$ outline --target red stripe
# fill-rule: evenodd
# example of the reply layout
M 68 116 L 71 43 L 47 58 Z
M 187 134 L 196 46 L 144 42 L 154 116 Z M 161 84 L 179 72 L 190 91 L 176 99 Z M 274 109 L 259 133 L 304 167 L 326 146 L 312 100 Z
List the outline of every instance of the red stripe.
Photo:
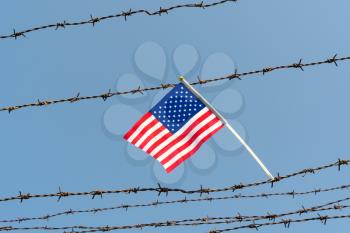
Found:
M 135 124 L 123 137 L 125 140 L 129 140 L 128 139 L 137 129 L 144 121 L 152 115 L 150 112 L 148 112 L 138 120 Z
M 137 133 L 137 135 L 131 143 L 133 144 L 137 143 L 140 138 L 150 129 L 156 124 L 159 122 L 157 121 L 159 120 L 155 119 L 153 120 L 142 129 L 138 135 Z
M 169 173 L 179 165 L 186 160 L 191 156 L 200 148 L 202 144 L 206 141 L 213 135 L 222 128 L 225 126 L 223 125 L 222 125 L 210 133 L 199 142 L 195 148 L 194 148 L 189 152 L 182 157 L 180 158 L 169 167 L 166 170 L 167 173 Z
M 139 148 L 143 149 L 147 144 L 150 140 L 156 136 L 164 130 L 165 130 L 165 128 L 162 124 L 159 128 L 152 133 L 144 140 L 139 147 Z
M 173 134 L 169 132 L 155 142 L 146 152 L 149 154 L 159 145 L 165 141 L 166 140 L 173 135 Z
M 185 131 L 172 141 L 154 155 L 155 160 L 156 159 L 162 155 L 164 153 L 170 148 L 174 145 L 176 144 L 188 135 L 193 129 L 194 128 L 201 122 L 211 115 L 213 113 L 209 110 L 206 112 L 201 116 L 186 129 Z
M 174 151 L 161 161 L 161 164 L 165 164 L 179 153 L 189 147 L 200 135 L 208 129 L 219 121 L 221 121 L 216 117 L 203 126 L 189 139 L 181 146 Z

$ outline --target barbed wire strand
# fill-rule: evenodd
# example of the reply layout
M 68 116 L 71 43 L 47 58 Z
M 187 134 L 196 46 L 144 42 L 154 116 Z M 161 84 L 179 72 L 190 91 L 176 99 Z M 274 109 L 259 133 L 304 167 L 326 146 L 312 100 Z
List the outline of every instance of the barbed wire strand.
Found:
M 65 20 L 60 22 L 31 28 L 21 31 L 16 31 L 14 28 L 12 33 L 7 35 L 0 35 L 0 39 L 7 39 L 12 38 L 16 39 L 20 37 L 26 37 L 27 34 L 36 31 L 40 31 L 46 29 L 54 28 L 55 30 L 60 29 L 65 29 L 66 27 L 79 26 L 83 25 L 90 24 L 94 27 L 97 24 L 110 19 L 115 18 L 123 18 L 126 22 L 127 18 L 138 14 L 143 14 L 147 16 L 161 16 L 165 14 L 169 14 L 172 11 L 183 8 L 195 8 L 204 9 L 220 5 L 231 2 L 237 2 L 237 0 L 223 0 L 210 3 L 204 3 L 203 1 L 196 3 L 192 3 L 182 4 L 171 6 L 167 8 L 160 7 L 159 10 L 154 11 L 150 11 L 145 9 L 132 10 L 131 7 L 129 10 L 118 13 L 105 16 L 97 17 L 90 15 L 91 18 L 77 22 L 69 22 Z
M 170 220 L 163 222 L 157 222 L 141 224 L 130 225 L 120 226 L 110 226 L 96 227 L 96 229 L 91 229 L 81 231 L 77 231 L 65 232 L 66 233 L 72 233 L 74 232 L 79 233 L 83 233 L 103 231 L 110 231 L 126 229 L 141 229 L 147 227 L 157 227 L 155 228 L 163 227 L 188 226 L 211 225 L 226 224 L 246 222 L 253 222 L 266 219 L 275 222 L 279 218 L 280 218 L 297 214 L 300 215 L 309 213 L 314 212 L 321 212 L 331 210 L 341 210 L 345 209 L 350 208 L 350 205 L 340 205 L 340 203 L 346 201 L 350 200 L 350 198 L 346 198 L 341 200 L 333 201 L 323 205 L 306 208 L 303 205 L 302 208 L 298 210 L 279 214 L 275 214 L 267 213 L 267 215 L 247 216 L 243 216 L 238 213 L 236 216 L 218 217 L 205 217 L 193 219 L 174 220 Z
M 162 222 L 157 222 L 138 224 L 133 225 L 113 226 L 98 226 L 94 227 L 90 226 L 74 226 L 52 227 L 44 226 L 24 227 L 20 227 L 6 226 L 0 227 L 0 231 L 30 230 L 72 230 L 65 233 L 83 233 L 103 231 L 104 232 L 109 231 L 131 229 L 142 229 L 146 227 L 163 227 L 186 226 L 211 225 L 224 224 L 228 224 L 236 222 L 242 222 L 262 220 L 267 219 L 270 221 L 274 221 L 278 218 L 298 214 L 300 215 L 312 212 L 319 212 L 331 210 L 340 210 L 345 209 L 350 207 L 350 205 L 340 205 L 340 203 L 345 201 L 350 200 L 350 198 L 346 198 L 339 200 L 335 201 L 325 204 L 308 208 L 303 207 L 299 210 L 278 214 L 271 214 L 256 216 L 241 216 L 239 213 L 237 216 L 217 217 L 205 217 L 193 219 L 174 220 L 170 220 Z M 321 221 L 327 221 L 328 217 L 323 217 Z M 216 231 L 210 231 L 213 232 L 218 232 L 227 231 L 227 229 Z M 78 229 L 83 229 L 83 231 L 75 231 Z M 245 228 L 245 225 L 240 227 Z M 222 221 L 215 221 L 220 220 Z
M 312 194 L 316 195 L 320 193 L 348 189 L 350 188 L 350 185 L 346 184 L 347 185 L 336 186 L 338 187 L 326 188 L 322 189 L 318 188 L 303 192 L 295 192 L 294 190 L 289 192 L 271 193 L 262 193 L 254 195 L 246 195 L 238 194 L 231 196 L 216 197 L 212 197 L 198 198 L 190 199 L 186 197 L 182 199 L 175 200 L 169 201 L 161 201 L 157 200 L 153 202 L 144 204 L 124 204 L 117 206 L 101 208 L 96 208 L 80 210 L 75 210 L 71 209 L 64 211 L 56 213 L 43 215 L 38 217 L 19 217 L 15 219 L 0 220 L 0 223 L 20 223 L 29 221 L 42 220 L 48 221 L 49 220 L 56 217 L 63 216 L 78 214 L 87 213 L 91 213 L 95 214 L 101 212 L 109 211 L 113 210 L 122 209 L 127 210 L 132 208 L 155 207 L 162 205 L 173 204 L 184 204 L 196 202 L 211 202 L 221 200 L 239 199 L 262 198 L 267 198 L 275 196 L 288 196 L 293 197 L 307 195 Z
M 302 223 L 312 221 L 319 221 L 323 224 L 325 225 L 327 224 L 327 220 L 334 219 L 346 219 L 350 218 L 350 215 L 337 215 L 333 216 L 323 215 L 324 216 L 318 215 L 317 217 L 298 219 L 284 219 L 280 221 L 276 222 L 255 223 L 254 223 L 247 225 L 240 226 L 229 228 L 217 230 L 213 230 L 208 233 L 218 233 L 232 231 L 238 230 L 246 228 L 254 229 L 258 230 L 260 227 L 276 225 L 284 225 L 285 228 L 289 228 L 291 223 Z
M 122 91 L 112 92 L 110 88 L 108 92 L 101 94 L 97 95 L 85 96 L 80 96 L 80 92 L 72 97 L 62 99 L 50 100 L 38 100 L 36 102 L 20 105 L 9 106 L 0 108 L 0 111 L 7 111 L 10 113 L 13 111 L 24 108 L 33 107 L 42 107 L 55 104 L 62 103 L 74 103 L 79 101 L 96 99 L 100 99 L 104 101 L 114 96 L 139 93 L 140 94 L 144 94 L 144 92 L 157 90 L 170 88 L 175 86 L 176 84 L 169 84 L 162 84 L 158 86 L 142 88 L 140 86 L 126 91 Z M 325 64 L 334 64 L 338 67 L 338 62 L 350 60 L 350 56 L 342 57 L 337 58 L 337 54 L 328 59 L 307 63 L 302 63 L 302 58 L 296 63 L 291 64 L 272 67 L 267 67 L 257 70 L 240 73 L 236 70 L 235 73 L 230 74 L 225 76 L 218 77 L 210 79 L 202 79 L 198 76 L 198 81 L 190 83 L 192 85 L 201 85 L 219 81 L 226 80 L 241 79 L 242 77 L 260 74 L 264 75 L 267 73 L 278 70 L 293 69 L 299 69 L 303 71 L 305 67 L 315 66 Z
M 42 198 L 57 197 L 59 202 L 62 198 L 74 196 L 91 196 L 93 200 L 96 196 L 100 196 L 102 198 L 103 195 L 110 194 L 135 194 L 143 192 L 153 192 L 158 193 L 158 197 L 162 194 L 174 193 L 191 194 L 200 194 L 201 197 L 204 194 L 217 193 L 221 192 L 241 190 L 250 187 L 254 187 L 266 184 L 271 184 L 271 188 L 276 183 L 289 178 L 301 175 L 314 174 L 319 171 L 333 167 L 337 167 L 339 172 L 342 165 L 343 166 L 348 166 L 350 161 L 350 160 L 345 160 L 339 159 L 336 162 L 314 168 L 309 168 L 305 169 L 292 173 L 282 176 L 278 173 L 274 180 L 267 180 L 244 184 L 243 183 L 230 186 L 222 188 L 203 188 L 202 184 L 199 189 L 189 190 L 177 188 L 162 187 L 159 183 L 157 188 L 152 187 L 146 188 L 136 187 L 127 189 L 107 190 L 98 190 L 82 192 L 63 192 L 60 187 L 58 193 L 42 194 L 31 194 L 29 193 L 25 194 L 20 191 L 19 195 L 10 197 L 0 198 L 0 202 L 4 202 L 18 200 L 22 202 L 25 200 L 37 198 Z

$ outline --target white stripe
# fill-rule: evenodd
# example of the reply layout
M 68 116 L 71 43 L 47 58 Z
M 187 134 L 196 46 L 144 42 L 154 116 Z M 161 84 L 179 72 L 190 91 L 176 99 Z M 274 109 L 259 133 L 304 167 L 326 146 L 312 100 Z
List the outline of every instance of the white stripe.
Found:
M 170 137 L 166 140 L 151 151 L 150 154 L 152 156 L 156 155 L 157 153 L 172 141 L 178 137 L 180 135 L 194 122 L 205 113 L 209 110 L 209 109 L 205 107 L 190 119 L 183 127 Z
M 182 158 L 185 155 L 192 150 L 198 145 L 201 140 L 213 131 L 220 127 L 223 123 L 220 121 L 219 121 L 213 125 L 201 134 L 193 141 L 191 145 L 182 151 L 170 160 L 165 164 L 163 165 L 166 170 L 169 167 L 178 160 Z
M 128 139 L 129 142 L 132 142 L 137 136 L 145 126 L 147 126 L 150 122 L 154 120 L 156 118 L 152 115 L 144 121 L 143 122 L 134 132 Z
M 166 128 L 163 130 L 149 141 L 145 146 L 143 149 L 145 151 L 146 151 L 156 142 L 166 134 L 169 132 Z
M 188 135 L 187 135 L 182 139 L 171 147 L 166 151 L 159 157 L 156 159 L 160 162 L 167 157 L 177 149 L 183 145 L 198 131 L 216 117 L 214 114 L 210 114 L 209 116 L 202 121 L 191 130 Z
M 136 147 L 139 147 L 142 143 L 149 135 L 162 126 L 163 125 L 159 122 L 157 122 L 154 126 L 147 130 L 143 135 L 135 144 Z

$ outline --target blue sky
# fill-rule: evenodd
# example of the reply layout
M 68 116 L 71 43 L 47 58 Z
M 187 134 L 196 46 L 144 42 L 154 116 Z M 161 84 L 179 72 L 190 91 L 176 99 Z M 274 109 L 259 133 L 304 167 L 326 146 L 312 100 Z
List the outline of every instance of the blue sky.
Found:
M 93 27 L 89 25 L 61 30 L 46 30 L 29 34 L 24 39 L 0 41 L 0 105 L 4 106 L 72 96 L 78 92 L 82 95 L 100 94 L 114 88 L 120 77 L 126 73 L 134 73 L 149 86 L 165 81 L 177 83 L 177 73 L 172 62 L 172 54 L 178 45 L 189 44 L 196 48 L 199 54 L 198 73 L 201 66 L 212 53 L 224 53 L 233 59 L 239 71 L 248 71 L 268 66 L 295 63 L 301 58 L 306 62 L 330 57 L 337 53 L 341 56 L 348 56 L 350 52 L 348 27 L 350 2 L 343 0 L 334 1 L 268 0 L 263 1 L 243 0 L 238 2 L 205 10 L 183 9 L 161 17 L 134 16 L 125 21 L 121 19 L 109 20 Z M 58 104 L 43 108 L 29 108 L 0 114 L 1 179 L 0 193 L 2 197 L 17 195 L 19 190 L 26 193 L 49 193 L 58 191 L 58 186 L 67 191 L 125 188 L 137 186 L 155 186 L 159 180 L 154 176 L 152 158 L 140 163 L 129 159 L 125 147 L 126 143 L 106 130 L 104 116 L 110 107 L 118 104 L 121 97 L 114 97 L 105 102 L 98 100 L 84 101 L 72 104 Z M 297 70 L 274 72 L 258 78 L 252 77 L 228 84 L 243 96 L 245 107 L 234 118 L 244 126 L 249 144 L 256 150 L 273 174 L 282 174 L 335 161 L 339 158 L 349 159 L 349 83 L 350 62 L 341 62 L 339 66 L 329 65 L 306 68 L 304 72 Z M 162 220 L 188 218 L 204 216 L 222 216 L 236 214 L 264 214 L 268 211 L 282 212 L 346 197 L 346 191 L 292 199 L 279 197 L 268 199 L 244 200 L 160 207 L 108 212 L 94 215 L 85 214 L 59 217 L 48 222 L 30 222 L 19 225 L 120 225 Z M 0 35 L 34 26 L 66 20 L 73 21 L 87 18 L 90 14 L 101 16 L 125 10 L 142 8 L 153 9 L 188 1 L 150 1 L 146 3 L 125 1 L 69 1 L 51 2 L 40 0 L 34 2 L 13 0 L 3 0 L 0 4 Z M 216 153 L 215 168 L 200 173 L 188 162 L 182 178 L 170 186 L 185 188 L 197 188 L 201 185 L 215 187 L 222 187 L 231 184 L 265 179 L 264 174 L 244 150 L 231 156 L 215 147 L 211 147 Z M 94 200 L 87 198 L 70 198 L 57 203 L 55 199 L 0 203 L 0 219 L 40 215 L 68 209 L 82 209 L 117 205 L 121 203 L 140 203 L 156 200 L 158 196 L 151 194 L 137 196 L 115 195 Z M 344 169 L 339 173 L 332 169 L 319 175 L 289 180 L 281 183 L 271 190 L 269 186 L 247 190 L 246 193 L 299 190 L 336 186 L 347 182 L 350 170 Z M 166 56 L 165 78 L 157 82 L 141 72 L 135 63 L 135 54 L 138 47 L 148 41 L 155 42 L 164 49 Z M 330 221 L 325 227 L 319 223 L 292 224 L 289 232 L 339 232 L 350 225 L 347 221 Z M 209 98 L 225 89 L 201 88 L 201 93 Z M 195 228 L 181 228 L 182 231 L 205 232 L 214 228 L 206 226 Z M 120 111 L 114 121 L 129 122 L 130 116 Z M 150 105 L 153 99 L 147 99 L 146 103 L 135 103 L 141 113 Z M 144 229 L 144 232 L 176 232 L 179 228 L 165 229 Z M 259 232 L 281 232 L 282 226 L 263 228 Z M 175 199 L 183 196 L 170 195 Z M 195 76 L 197 71 L 190 74 Z

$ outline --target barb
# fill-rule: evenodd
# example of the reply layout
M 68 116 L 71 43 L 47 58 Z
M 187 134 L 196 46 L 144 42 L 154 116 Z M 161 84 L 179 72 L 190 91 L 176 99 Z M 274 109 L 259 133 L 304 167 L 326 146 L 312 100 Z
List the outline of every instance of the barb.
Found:
M 147 227 L 164 227 L 187 226 L 210 225 L 223 224 L 227 224 L 237 222 L 248 222 L 266 219 L 270 221 L 274 221 L 278 218 L 297 214 L 301 215 L 310 212 L 320 212 L 330 210 L 340 210 L 350 208 L 350 205 L 341 205 L 338 203 L 350 200 L 350 198 L 346 198 L 340 200 L 334 201 L 323 205 L 311 207 L 306 209 L 304 207 L 298 210 L 280 214 L 270 214 L 258 216 L 243 216 L 239 215 L 232 217 L 233 216 L 223 217 L 204 217 L 193 219 L 174 220 L 170 220 L 162 222 L 157 222 L 138 224 L 133 225 L 113 226 L 98 226 L 94 227 L 88 226 L 75 226 L 53 227 L 46 227 L 48 226 L 40 227 L 15 227 L 9 226 L 1 227 L 0 231 L 25 230 L 66 230 L 68 229 L 73 230 L 65 233 L 71 233 L 76 232 L 82 233 L 104 231 L 111 231 L 125 229 L 141 229 Z M 318 219 L 325 224 L 329 217 L 319 215 Z M 227 229 L 216 231 L 211 231 L 216 233 L 217 232 L 227 231 Z M 255 225 L 259 227 L 266 223 Z M 83 231 L 75 231 L 78 229 L 83 229 Z M 288 221 L 288 225 L 294 220 Z M 246 226 L 240 226 L 244 228 Z M 280 221 L 282 222 L 286 220 Z
M 127 210 L 132 208 L 153 207 L 170 204 L 184 204 L 196 202 L 210 202 L 214 201 L 235 199 L 266 198 L 276 196 L 289 196 L 293 198 L 297 196 L 309 195 L 310 194 L 315 194 L 333 191 L 346 189 L 350 188 L 350 185 L 343 185 L 335 187 L 322 189 L 313 189 L 308 191 L 302 192 L 295 192 L 294 190 L 289 192 L 271 193 L 262 193 L 254 195 L 245 195 L 239 194 L 230 196 L 218 197 L 212 197 L 198 198 L 190 199 L 186 197 L 182 199 L 175 200 L 169 201 L 156 201 L 144 204 L 124 204 L 117 206 L 101 208 L 96 208 L 80 210 L 73 210 L 71 209 L 57 213 L 49 214 L 37 217 L 22 217 L 14 219 L 0 220 L 0 223 L 20 223 L 28 221 L 43 220 L 48 221 L 48 220 L 56 217 L 63 216 L 78 214 L 87 213 L 95 213 L 121 209 Z
M 197 3 L 193 3 L 183 4 L 171 6 L 167 8 L 160 7 L 159 10 L 153 12 L 145 9 L 141 9 L 135 10 L 130 9 L 127 11 L 122 11 L 122 12 L 110 15 L 98 17 L 93 17 L 90 13 L 90 18 L 77 22 L 70 22 L 66 21 L 45 25 L 39 26 L 16 32 L 13 28 L 13 33 L 6 35 L 0 35 L 0 39 L 7 39 L 12 38 L 16 39 L 21 36 L 25 37 L 29 33 L 36 31 L 41 31 L 41 30 L 53 28 L 53 29 L 58 30 L 59 28 L 64 29 L 67 27 L 79 26 L 83 25 L 90 24 L 94 27 L 98 23 L 111 19 L 116 18 L 123 18 L 126 22 L 127 18 L 135 15 L 142 14 L 148 16 L 162 16 L 163 14 L 167 14 L 173 11 L 183 8 L 194 8 L 205 9 L 216 6 L 224 4 L 230 2 L 237 2 L 237 0 L 223 0 L 205 4 L 203 1 Z
M 45 194 L 29 194 L 31 193 L 24 194 L 20 192 L 18 196 L 14 196 L 10 197 L 0 198 L 0 202 L 12 201 L 16 200 L 20 200 L 21 202 L 25 200 L 37 198 L 42 198 L 57 197 L 59 202 L 61 198 L 73 196 L 90 196 L 93 198 L 96 196 L 101 196 L 108 194 L 122 194 L 120 193 L 129 194 L 135 194 L 143 192 L 153 192 L 158 193 L 158 196 L 162 194 L 167 194 L 171 192 L 175 193 L 190 194 L 199 194 L 201 195 L 206 194 L 240 190 L 251 187 L 254 187 L 266 184 L 270 184 L 273 188 L 273 184 L 289 178 L 301 175 L 305 176 L 307 174 L 314 174 L 319 171 L 333 167 L 337 167 L 339 171 L 342 166 L 348 166 L 350 161 L 350 160 L 344 160 L 338 159 L 338 161 L 322 166 L 314 168 L 309 168 L 282 176 L 278 175 L 274 180 L 270 180 L 260 181 L 252 183 L 242 184 L 238 184 L 222 188 L 203 188 L 201 185 L 200 189 L 188 190 L 178 188 L 174 188 L 162 187 L 159 183 L 157 188 L 144 188 L 138 187 L 126 189 L 108 190 L 100 190 L 81 192 L 64 192 L 59 189 L 59 192 L 55 193 Z
M 143 88 L 137 87 L 133 89 L 125 91 L 119 92 L 113 92 L 109 91 L 105 93 L 97 95 L 85 96 L 80 96 L 80 93 L 72 97 L 61 99 L 40 101 L 21 105 L 9 106 L 0 108 L 0 111 L 7 111 L 10 113 L 13 111 L 24 108 L 33 107 L 41 107 L 55 104 L 64 103 L 74 103 L 79 101 L 96 99 L 100 99 L 104 101 L 112 97 L 122 95 L 140 93 L 157 90 L 170 88 L 175 86 L 177 84 L 172 84 L 162 84 L 159 86 L 149 87 Z M 303 67 L 307 67 L 320 65 L 325 64 L 334 64 L 338 66 L 337 62 L 350 60 L 350 56 L 337 58 L 337 55 L 335 55 L 330 58 L 324 60 L 308 63 L 301 63 L 302 59 L 297 63 L 286 65 L 271 67 L 267 67 L 262 69 L 240 73 L 235 73 L 220 77 L 209 79 L 204 80 L 199 78 L 197 82 L 192 82 L 191 85 L 199 85 L 225 80 L 241 79 L 242 77 L 260 74 L 264 74 L 270 72 L 278 70 L 293 69 L 303 69 Z

